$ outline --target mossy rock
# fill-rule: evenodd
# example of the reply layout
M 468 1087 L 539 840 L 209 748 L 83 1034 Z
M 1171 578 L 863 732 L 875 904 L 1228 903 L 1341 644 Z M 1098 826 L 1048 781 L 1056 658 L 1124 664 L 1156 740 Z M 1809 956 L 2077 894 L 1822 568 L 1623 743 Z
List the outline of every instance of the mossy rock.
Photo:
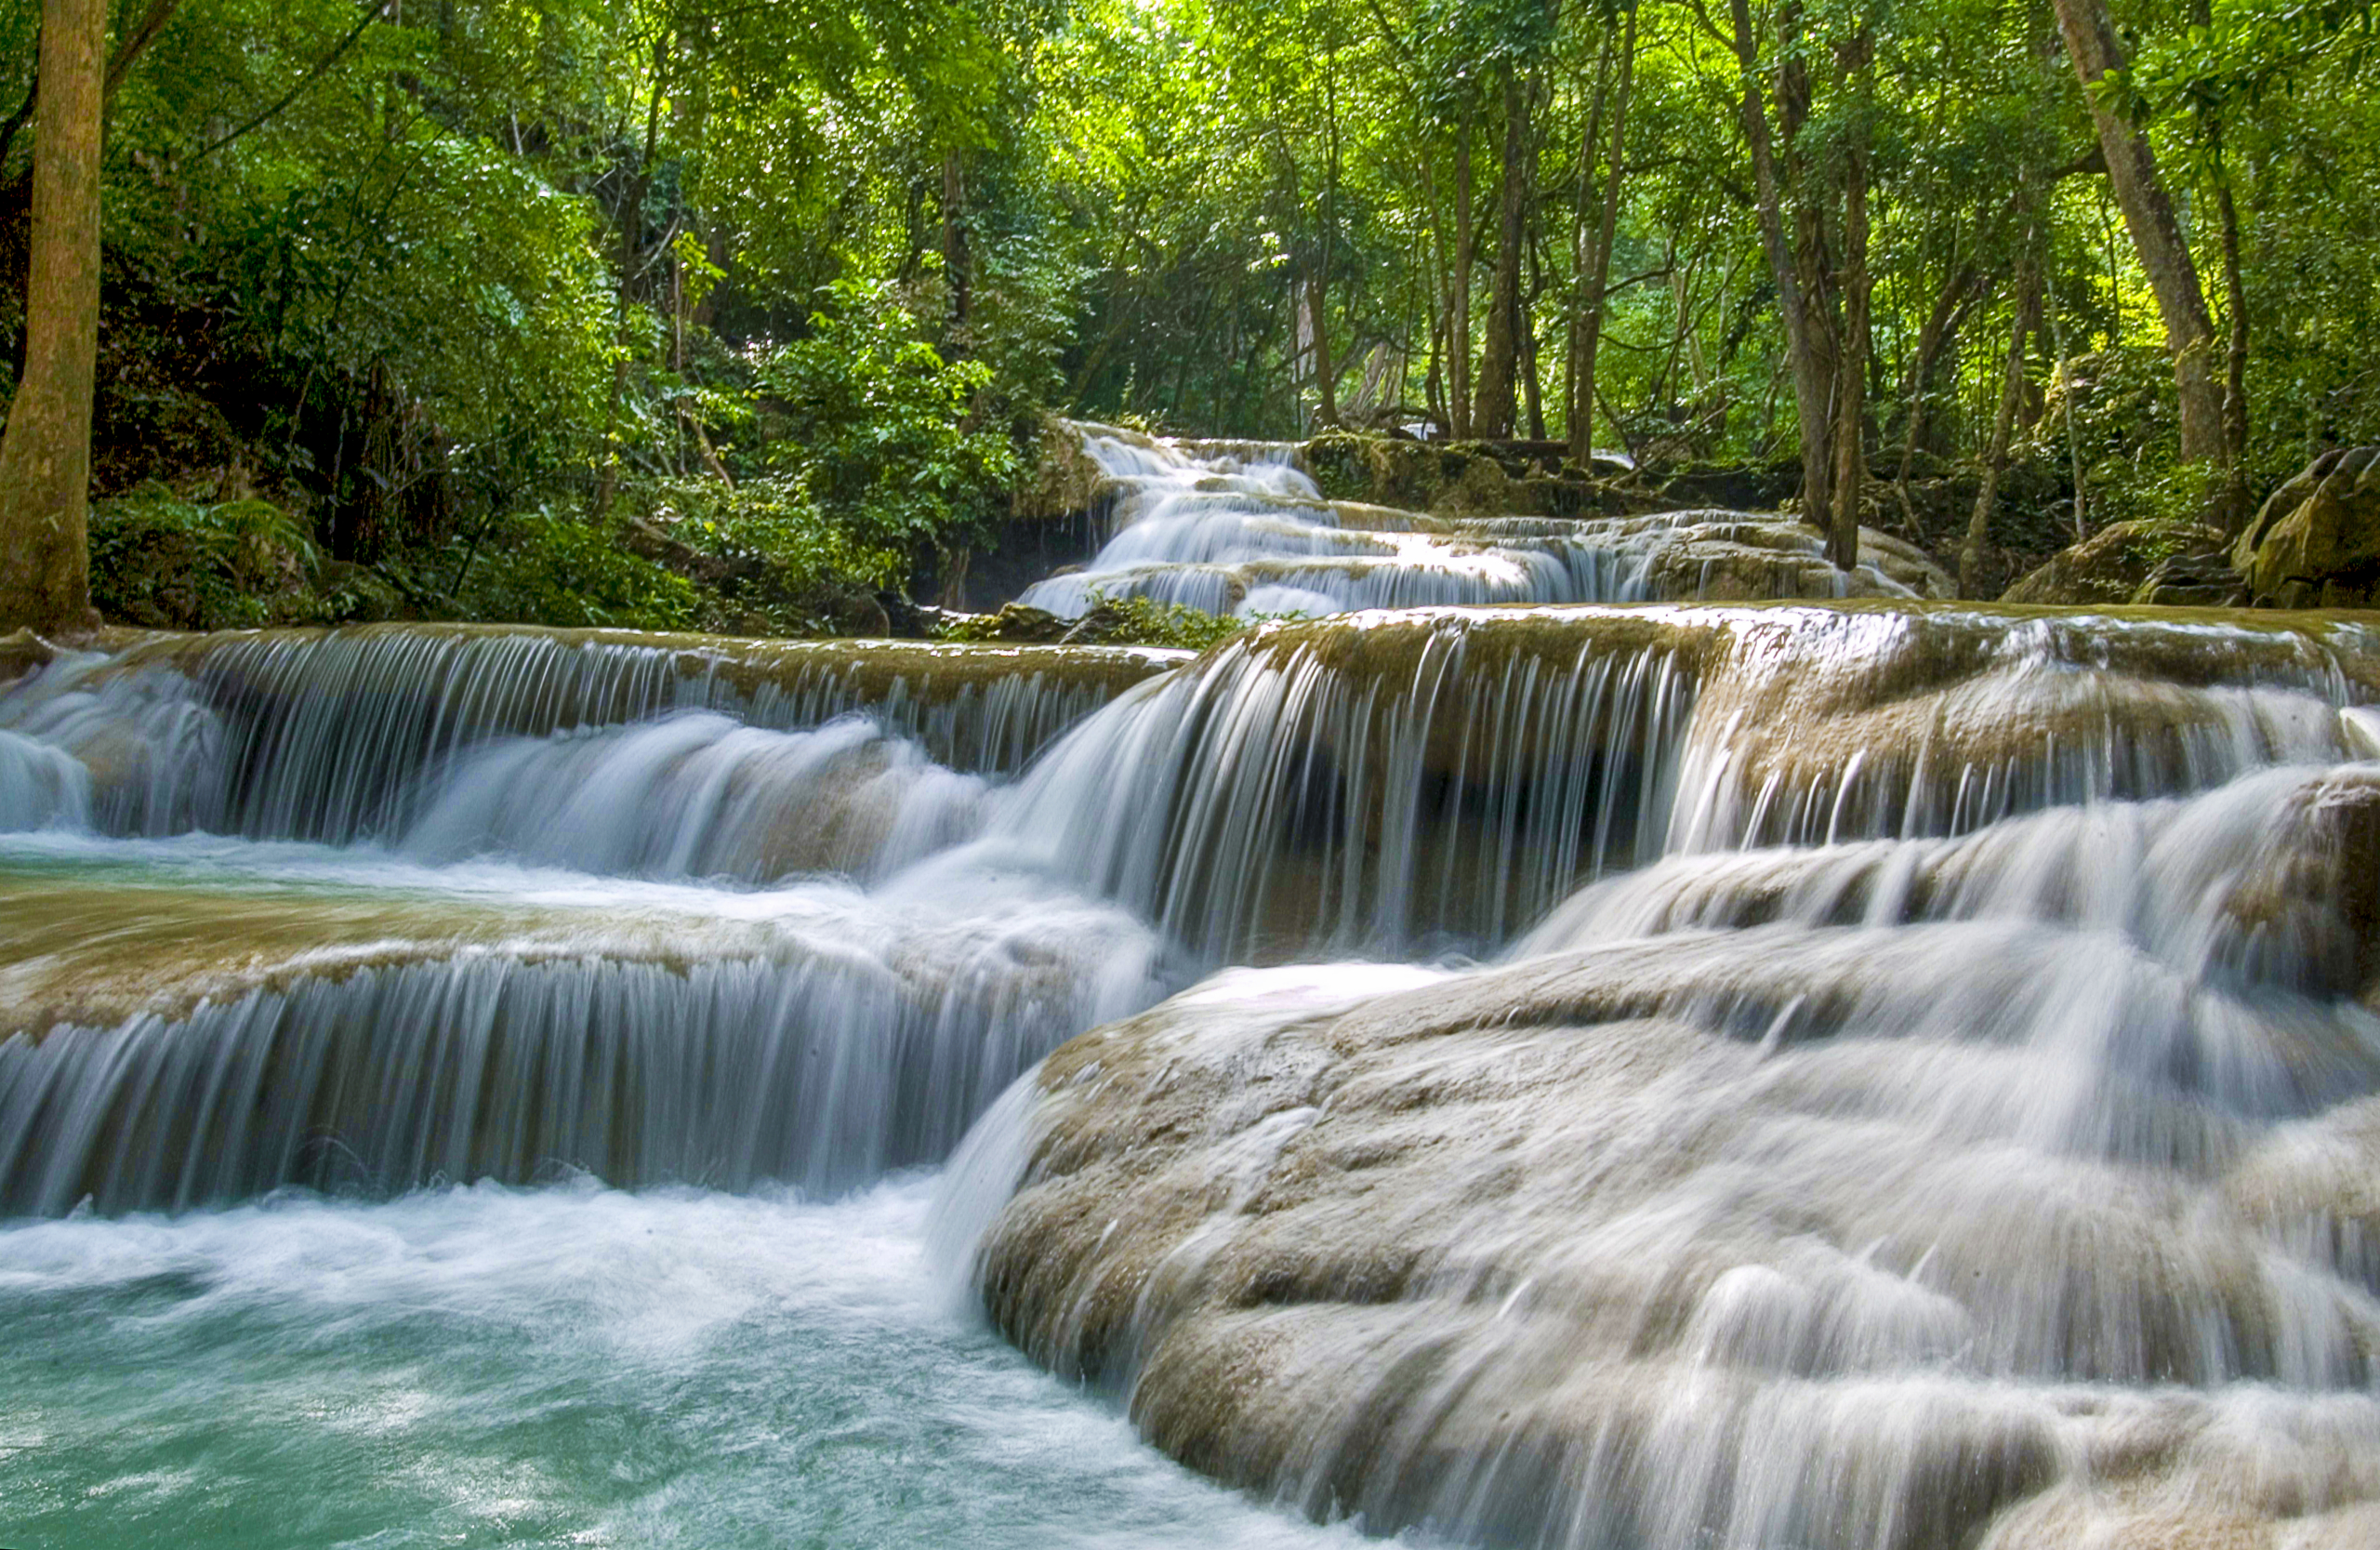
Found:
M 2232 562 L 2252 599 L 2258 604 L 2286 607 L 2366 607 L 2380 602 L 2380 445 L 2327 453 L 2272 494 L 2231 550 Z
M 993 614 L 968 616 L 950 625 L 945 633 L 949 640 L 970 643 L 1056 643 L 1066 636 L 1071 623 L 1048 611 L 1013 601 Z
M 1316 437 L 1303 447 L 1303 461 L 1326 497 L 1445 515 L 1515 514 L 1561 515 L 1580 510 L 1592 497 L 1586 482 L 1530 471 L 1526 463 L 1517 478 L 1488 444 L 1478 443 L 1428 443 L 1333 431 Z
M 1021 471 L 1012 502 L 1012 515 L 1019 519 L 1053 521 L 1093 510 L 1113 496 L 1112 480 L 1086 450 L 1082 428 L 1050 417 L 1041 423 L 1033 457 Z
M 2066 605 L 2107 605 L 2146 601 L 2141 595 L 2158 567 L 2179 557 L 2220 551 L 2225 537 L 2219 530 L 2196 523 L 2142 521 L 2115 523 L 2082 543 L 2064 550 L 2017 581 L 2002 595 L 2003 602 Z

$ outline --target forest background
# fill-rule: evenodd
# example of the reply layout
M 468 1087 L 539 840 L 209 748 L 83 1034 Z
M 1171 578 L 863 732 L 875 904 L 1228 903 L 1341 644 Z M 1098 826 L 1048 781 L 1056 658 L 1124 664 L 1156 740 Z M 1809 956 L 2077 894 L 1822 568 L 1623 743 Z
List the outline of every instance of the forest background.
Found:
M 2380 440 L 2380 94 L 2371 5 L 2206 0 L 114 0 L 105 73 L 104 232 L 91 527 L 94 599 L 112 620 L 187 628 L 411 616 L 801 632 L 880 623 L 876 594 L 950 595 L 1011 510 L 1054 412 L 1198 434 L 1297 438 L 1337 425 L 1501 440 L 1549 465 L 1616 450 L 1648 467 L 1747 470 L 1837 535 L 1861 519 L 1924 542 L 1989 596 L 2029 557 L 2119 523 L 2235 527 L 2257 497 L 2326 447 Z M 0 15 L 0 404 L 22 368 L 42 5 L 15 0 Z

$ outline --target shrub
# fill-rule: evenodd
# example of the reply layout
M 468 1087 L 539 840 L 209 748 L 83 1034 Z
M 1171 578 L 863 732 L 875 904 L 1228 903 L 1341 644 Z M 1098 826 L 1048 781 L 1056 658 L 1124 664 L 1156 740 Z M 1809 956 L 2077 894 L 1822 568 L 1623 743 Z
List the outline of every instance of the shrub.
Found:
M 543 507 L 496 519 L 465 551 L 460 571 L 448 585 L 456 616 L 470 619 L 569 627 L 604 627 L 646 629 L 685 629 L 695 624 L 698 596 L 694 584 L 660 565 L 625 550 L 615 535 Z
M 322 560 L 304 522 L 275 504 L 252 497 L 215 503 L 186 500 L 153 481 L 126 495 L 93 504 L 88 521 L 93 603 L 110 619 L 152 629 L 218 629 L 325 621 L 334 616 L 331 604 L 313 589 Z

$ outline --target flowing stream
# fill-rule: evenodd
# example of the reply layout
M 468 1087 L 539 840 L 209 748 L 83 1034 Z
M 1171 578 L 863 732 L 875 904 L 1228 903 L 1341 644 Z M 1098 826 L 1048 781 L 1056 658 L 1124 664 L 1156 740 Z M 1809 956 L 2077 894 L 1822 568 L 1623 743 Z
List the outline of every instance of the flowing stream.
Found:
M 1657 604 L 1655 532 L 1468 537 L 1332 509 L 1273 451 L 1116 442 L 1101 454 L 1140 481 L 1098 565 L 1038 595 L 1081 607 L 1104 580 L 1256 614 L 1436 603 L 1263 625 L 1203 656 L 1111 648 L 813 645 L 436 626 L 143 640 L 60 656 L 0 690 L 0 1544 L 1349 1545 L 1362 1538 L 1687 1550 L 2154 1543 L 2138 1522 L 2233 1523 L 2242 1544 L 2370 1544 L 2380 1489 L 2380 629 L 2348 616 L 2075 616 L 1914 602 Z

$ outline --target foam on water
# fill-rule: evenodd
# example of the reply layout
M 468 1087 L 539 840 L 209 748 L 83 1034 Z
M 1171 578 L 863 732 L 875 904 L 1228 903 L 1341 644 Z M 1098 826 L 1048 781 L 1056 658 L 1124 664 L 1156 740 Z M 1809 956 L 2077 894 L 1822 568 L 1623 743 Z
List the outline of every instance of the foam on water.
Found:
M 1121 1417 L 1036 1371 L 975 1322 L 951 1313 L 919 1252 L 930 1181 L 910 1178 L 828 1206 L 781 1195 L 625 1194 L 581 1183 L 531 1193 L 482 1186 L 363 1206 L 299 1196 L 173 1219 L 74 1220 L 0 1228 L 0 1540 L 12 1545 L 107 1544 L 127 1550 L 316 1550 L 329 1546 L 777 1546 L 1294 1550 L 1360 1543 L 1351 1531 L 1313 1530 L 1198 1480 L 1137 1444 Z

